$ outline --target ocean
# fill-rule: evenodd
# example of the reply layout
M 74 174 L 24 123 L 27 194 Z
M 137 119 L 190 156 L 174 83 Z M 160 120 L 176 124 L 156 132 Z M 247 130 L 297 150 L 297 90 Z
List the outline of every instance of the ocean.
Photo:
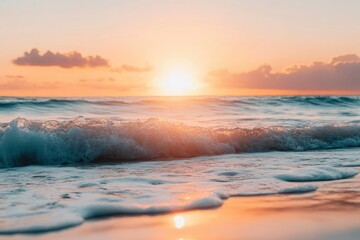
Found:
M 179 211 L 188 211 L 198 209 L 219 208 L 228 198 L 270 195 L 313 194 L 320 191 L 328 193 L 352 192 L 355 196 L 360 197 L 360 180 L 356 177 L 360 168 L 360 96 L 293 96 L 271 97 L 208 97 L 130 97 L 108 98 L 20 98 L 0 97 L 0 234 L 45 233 L 78 226 L 89 220 L 112 216 L 156 215 Z M 352 203 L 359 207 L 360 201 L 352 199 Z

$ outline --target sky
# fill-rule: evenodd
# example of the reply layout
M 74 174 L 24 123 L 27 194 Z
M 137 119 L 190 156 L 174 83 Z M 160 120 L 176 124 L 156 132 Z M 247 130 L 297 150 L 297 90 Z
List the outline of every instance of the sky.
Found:
M 61 0 L 0 0 L 0 96 L 122 96 L 167 95 L 273 95 L 360 94 L 360 13 L 360 0 L 341 1 L 337 0 L 188 0 Z

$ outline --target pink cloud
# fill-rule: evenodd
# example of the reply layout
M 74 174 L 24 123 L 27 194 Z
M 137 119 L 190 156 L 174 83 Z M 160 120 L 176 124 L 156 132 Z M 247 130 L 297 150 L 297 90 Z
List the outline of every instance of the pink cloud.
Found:
M 134 72 L 138 73 L 149 72 L 153 70 L 153 67 L 150 66 L 140 67 L 129 65 L 123 65 L 120 67 L 114 68 L 110 71 L 115 72 L 121 73 L 124 72 Z
M 284 72 L 274 72 L 270 65 L 264 65 L 254 70 L 246 72 L 234 73 L 226 69 L 217 70 L 209 73 L 209 80 L 215 87 L 230 88 L 243 88 L 266 89 L 297 90 L 343 90 L 347 91 L 360 90 L 360 58 L 354 54 L 353 54 L 334 57 L 330 63 L 314 62 L 309 65 L 295 65 L 289 68 Z
M 108 67 L 109 65 L 108 61 L 98 55 L 94 56 L 87 56 L 85 57 L 81 54 L 75 51 L 70 53 L 55 53 L 48 51 L 41 55 L 38 49 L 34 48 L 29 52 L 25 52 L 24 55 L 13 60 L 13 63 L 20 66 L 56 66 L 64 68 L 68 68 L 77 67 L 83 68 Z

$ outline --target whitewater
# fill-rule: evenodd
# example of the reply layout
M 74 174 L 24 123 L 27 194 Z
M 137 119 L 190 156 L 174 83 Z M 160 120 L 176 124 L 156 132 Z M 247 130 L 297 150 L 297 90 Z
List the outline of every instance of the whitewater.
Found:
M 326 184 L 338 181 L 351 181 L 351 186 L 359 186 L 360 154 L 360 96 L 224 97 L 209 97 L 130 97 L 108 98 L 20 98 L 0 97 L 0 234 L 44 233 L 77 226 L 90 219 L 114 216 L 158 214 L 220 207 L 228 197 L 255 196 L 281 194 L 310 194 L 325 189 L 329 191 L 339 191 Z M 354 187 L 351 191 L 360 191 Z

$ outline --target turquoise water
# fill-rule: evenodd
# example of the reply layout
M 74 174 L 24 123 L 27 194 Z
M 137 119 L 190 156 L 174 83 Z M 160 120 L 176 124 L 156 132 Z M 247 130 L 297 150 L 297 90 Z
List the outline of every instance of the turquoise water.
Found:
M 360 165 L 360 97 L 177 97 L 52 99 L 38 98 L 0 98 L 0 234 L 31 233 L 42 233 L 76 226 L 90 219 L 116 215 L 160 214 L 177 211 L 220 207 L 228 197 L 260 195 L 316 193 L 321 190 L 326 182 L 353 180 L 350 186 L 345 185 L 341 191 L 358 191 L 358 173 Z

